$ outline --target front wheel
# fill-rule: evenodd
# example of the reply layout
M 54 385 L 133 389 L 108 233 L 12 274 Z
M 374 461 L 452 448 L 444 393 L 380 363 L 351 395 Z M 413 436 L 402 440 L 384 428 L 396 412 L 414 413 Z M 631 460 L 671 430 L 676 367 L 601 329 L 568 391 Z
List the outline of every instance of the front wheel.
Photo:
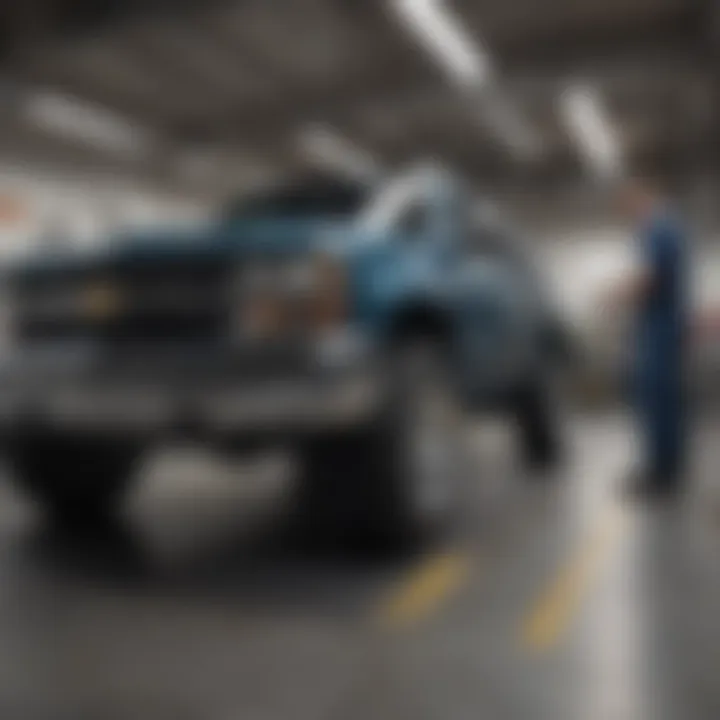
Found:
M 117 506 L 131 483 L 134 468 L 141 450 L 135 443 L 96 439 L 29 434 L 14 438 L 9 444 L 7 455 L 15 483 L 57 520 L 76 522 L 96 519 L 108 516 Z
M 303 510 L 307 517 L 327 522 L 346 539 L 382 549 L 399 549 L 413 546 L 441 527 L 458 507 L 463 469 L 462 434 L 462 416 L 443 348 L 430 342 L 406 343 L 397 349 L 392 359 L 390 381 L 386 399 L 381 412 L 374 422 L 343 437 L 318 441 L 305 449 L 301 489 L 306 500 Z
M 515 415 L 518 428 L 521 449 L 525 463 L 534 469 L 545 470 L 553 469 L 561 463 L 564 453 L 559 407 L 559 400 L 553 392 L 549 382 L 535 381 L 520 392 L 515 405 Z

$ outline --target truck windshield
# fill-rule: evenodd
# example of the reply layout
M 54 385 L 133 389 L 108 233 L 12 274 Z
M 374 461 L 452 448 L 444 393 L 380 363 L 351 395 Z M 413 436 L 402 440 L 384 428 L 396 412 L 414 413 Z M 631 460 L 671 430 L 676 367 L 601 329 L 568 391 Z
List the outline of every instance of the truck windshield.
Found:
M 432 185 L 434 177 L 430 170 L 422 168 L 420 170 L 414 169 L 392 179 L 378 189 L 370 199 L 359 218 L 360 226 L 377 230 L 385 230 L 400 225 L 404 217 L 416 207 L 426 204 Z
M 314 179 L 298 181 L 248 196 L 232 200 L 226 206 L 222 214 L 225 221 L 230 222 L 247 219 L 259 219 L 310 218 L 314 217 L 329 218 L 352 218 L 365 205 L 369 192 L 368 187 L 363 184 L 334 179 Z

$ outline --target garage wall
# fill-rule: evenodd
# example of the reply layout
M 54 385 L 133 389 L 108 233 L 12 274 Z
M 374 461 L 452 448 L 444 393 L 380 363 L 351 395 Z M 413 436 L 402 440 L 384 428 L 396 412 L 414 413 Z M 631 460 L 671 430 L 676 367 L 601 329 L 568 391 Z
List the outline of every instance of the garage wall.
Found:
M 203 206 L 193 199 L 168 196 L 137 185 L 116 181 L 111 177 L 89 177 L 85 175 L 62 174 L 22 168 L 0 167 L 0 256 L 7 257 L 23 251 L 35 244 L 52 238 L 53 242 L 65 240 L 72 243 L 92 243 L 120 228 L 174 224 L 192 219 L 202 212 Z M 11 212 L 2 212 L 3 207 L 12 208 Z
M 631 269 L 635 261 L 634 251 L 626 233 L 614 228 L 586 231 L 574 231 L 545 242 L 540 253 L 540 261 L 558 302 L 572 320 L 580 327 L 592 322 L 598 308 L 598 302 L 607 288 Z
M 625 229 L 611 227 L 589 231 L 576 231 L 554 237 L 543 244 L 539 256 L 542 268 L 553 289 L 556 300 L 572 323 L 577 337 L 584 350 L 584 361 L 580 370 L 582 388 L 590 388 L 592 397 L 603 396 L 618 386 L 617 377 L 624 367 L 623 358 L 628 351 L 627 330 L 631 318 L 620 313 L 610 314 L 602 305 L 602 296 L 613 283 L 632 270 L 638 261 L 632 240 Z M 698 238 L 694 244 L 691 270 L 692 278 L 693 311 L 696 315 L 712 313 L 720 318 L 720 236 Z M 692 349 L 692 387 L 699 397 L 713 400 L 720 392 L 720 328 L 716 331 L 693 336 Z
M 587 231 L 578 230 L 545 241 L 540 252 L 540 258 L 544 272 L 554 288 L 557 298 L 570 317 L 580 325 L 591 325 L 598 314 L 598 302 L 604 292 L 613 282 L 632 270 L 638 261 L 634 241 L 625 230 L 618 228 L 607 228 Z M 720 236 L 696 239 L 692 249 L 691 283 L 694 304 L 697 308 L 720 307 Z

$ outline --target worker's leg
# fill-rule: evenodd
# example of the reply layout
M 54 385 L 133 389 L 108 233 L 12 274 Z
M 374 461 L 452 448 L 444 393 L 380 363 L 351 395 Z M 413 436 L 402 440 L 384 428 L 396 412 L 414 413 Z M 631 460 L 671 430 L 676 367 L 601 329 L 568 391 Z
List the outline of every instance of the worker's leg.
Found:
M 629 478 L 627 489 L 633 494 L 649 494 L 677 487 L 682 469 L 684 439 L 682 415 L 682 402 L 679 379 L 680 373 L 675 374 L 672 355 L 668 351 L 647 353 L 637 365 L 634 377 L 633 393 L 639 455 L 639 467 Z
M 653 417 L 650 422 L 651 452 L 650 462 L 653 474 L 662 485 L 674 488 L 681 482 L 684 468 L 685 452 L 685 422 L 680 385 L 671 377 L 663 386 L 661 391 L 653 404 Z
M 640 460 L 639 468 L 646 484 L 652 481 L 656 468 L 656 457 L 659 446 L 657 416 L 658 418 L 658 392 L 655 369 L 648 361 L 638 365 L 635 388 L 635 411 L 638 430 L 637 434 Z

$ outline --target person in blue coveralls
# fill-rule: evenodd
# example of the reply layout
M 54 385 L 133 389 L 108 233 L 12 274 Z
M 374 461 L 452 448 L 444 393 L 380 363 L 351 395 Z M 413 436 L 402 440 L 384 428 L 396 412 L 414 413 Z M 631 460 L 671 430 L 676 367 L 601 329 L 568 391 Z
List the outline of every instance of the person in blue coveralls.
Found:
M 628 305 L 635 311 L 635 333 L 630 387 L 638 424 L 642 463 L 630 477 L 628 491 L 634 494 L 653 495 L 673 493 L 681 488 L 685 470 L 686 432 L 686 405 L 684 395 L 684 366 L 687 338 L 687 236 L 681 220 L 662 193 L 650 181 L 634 179 L 623 181 L 620 193 L 621 208 L 635 225 L 640 261 L 640 270 L 618 287 L 613 300 Z

